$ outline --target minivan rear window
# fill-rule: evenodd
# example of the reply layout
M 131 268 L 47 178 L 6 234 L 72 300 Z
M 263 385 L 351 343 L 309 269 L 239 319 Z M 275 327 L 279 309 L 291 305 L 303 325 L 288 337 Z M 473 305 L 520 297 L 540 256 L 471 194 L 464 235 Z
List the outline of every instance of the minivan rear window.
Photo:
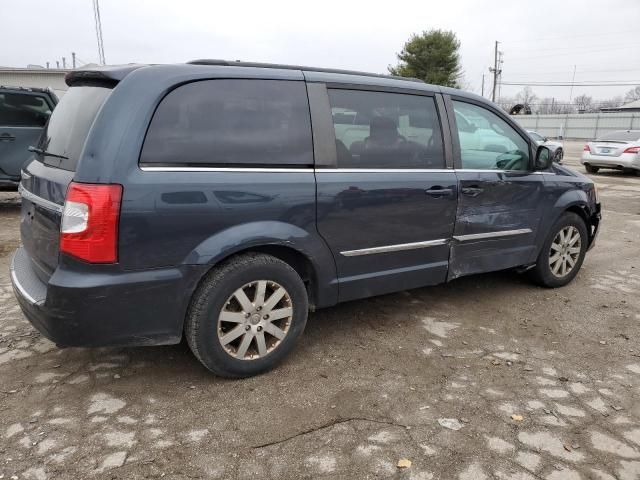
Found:
M 640 138 L 640 131 L 634 130 L 628 131 L 616 131 L 607 133 L 602 135 L 595 140 L 597 141 L 617 141 L 621 142 L 638 141 Z
M 109 88 L 90 86 L 71 87 L 62 98 L 53 111 L 39 141 L 38 148 L 52 155 L 39 155 L 37 158 L 47 165 L 71 171 L 75 171 L 77 163 L 94 120 L 98 112 L 111 92 Z
M 309 166 L 313 164 L 313 151 L 308 101 L 304 82 L 283 80 L 239 80 L 221 79 L 194 82 L 176 88 L 161 101 L 151 121 L 144 143 L 140 158 L 140 164 L 234 166 L 272 166 L 284 165 Z

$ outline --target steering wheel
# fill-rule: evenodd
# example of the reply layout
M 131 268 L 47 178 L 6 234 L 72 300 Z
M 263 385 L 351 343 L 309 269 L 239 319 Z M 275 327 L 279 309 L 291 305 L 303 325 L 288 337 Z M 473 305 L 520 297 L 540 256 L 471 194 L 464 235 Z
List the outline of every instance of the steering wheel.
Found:
M 513 170 L 517 167 L 524 157 L 523 153 L 517 150 L 509 152 L 499 155 L 496 159 L 496 167 L 503 170 Z

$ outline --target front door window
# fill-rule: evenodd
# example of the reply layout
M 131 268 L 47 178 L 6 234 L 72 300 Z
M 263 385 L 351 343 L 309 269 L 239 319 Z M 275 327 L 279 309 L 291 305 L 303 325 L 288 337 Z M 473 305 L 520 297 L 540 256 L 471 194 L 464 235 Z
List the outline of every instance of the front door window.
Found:
M 530 170 L 529 145 L 508 123 L 486 108 L 472 104 L 458 101 L 453 101 L 455 115 L 461 152 L 462 169 L 485 170 L 526 171 Z

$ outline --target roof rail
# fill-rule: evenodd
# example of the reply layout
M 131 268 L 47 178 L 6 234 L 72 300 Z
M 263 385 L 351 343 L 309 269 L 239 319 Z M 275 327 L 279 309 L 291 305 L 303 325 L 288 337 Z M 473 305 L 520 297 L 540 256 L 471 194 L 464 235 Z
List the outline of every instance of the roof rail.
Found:
M 357 71 L 337 69 L 321 68 L 293 65 L 267 63 L 236 61 L 231 61 L 219 59 L 199 59 L 186 62 L 189 64 L 198 65 L 223 66 L 250 67 L 309 71 L 327 73 L 354 75 L 402 80 L 424 83 L 423 80 L 411 77 L 405 77 Z

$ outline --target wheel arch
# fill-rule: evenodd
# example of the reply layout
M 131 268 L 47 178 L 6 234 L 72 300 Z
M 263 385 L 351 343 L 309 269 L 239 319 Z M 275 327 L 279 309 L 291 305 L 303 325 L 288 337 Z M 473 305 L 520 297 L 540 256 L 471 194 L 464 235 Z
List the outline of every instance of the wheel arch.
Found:
M 301 277 L 307 286 L 309 302 L 314 308 L 328 306 L 337 303 L 338 295 L 337 277 L 334 259 L 329 249 L 319 236 L 292 224 L 275 221 L 265 221 L 238 225 L 217 233 L 200 243 L 187 257 L 183 263 L 207 266 L 202 271 L 198 286 L 211 270 L 233 257 L 251 252 L 257 252 L 271 255 L 290 265 Z

